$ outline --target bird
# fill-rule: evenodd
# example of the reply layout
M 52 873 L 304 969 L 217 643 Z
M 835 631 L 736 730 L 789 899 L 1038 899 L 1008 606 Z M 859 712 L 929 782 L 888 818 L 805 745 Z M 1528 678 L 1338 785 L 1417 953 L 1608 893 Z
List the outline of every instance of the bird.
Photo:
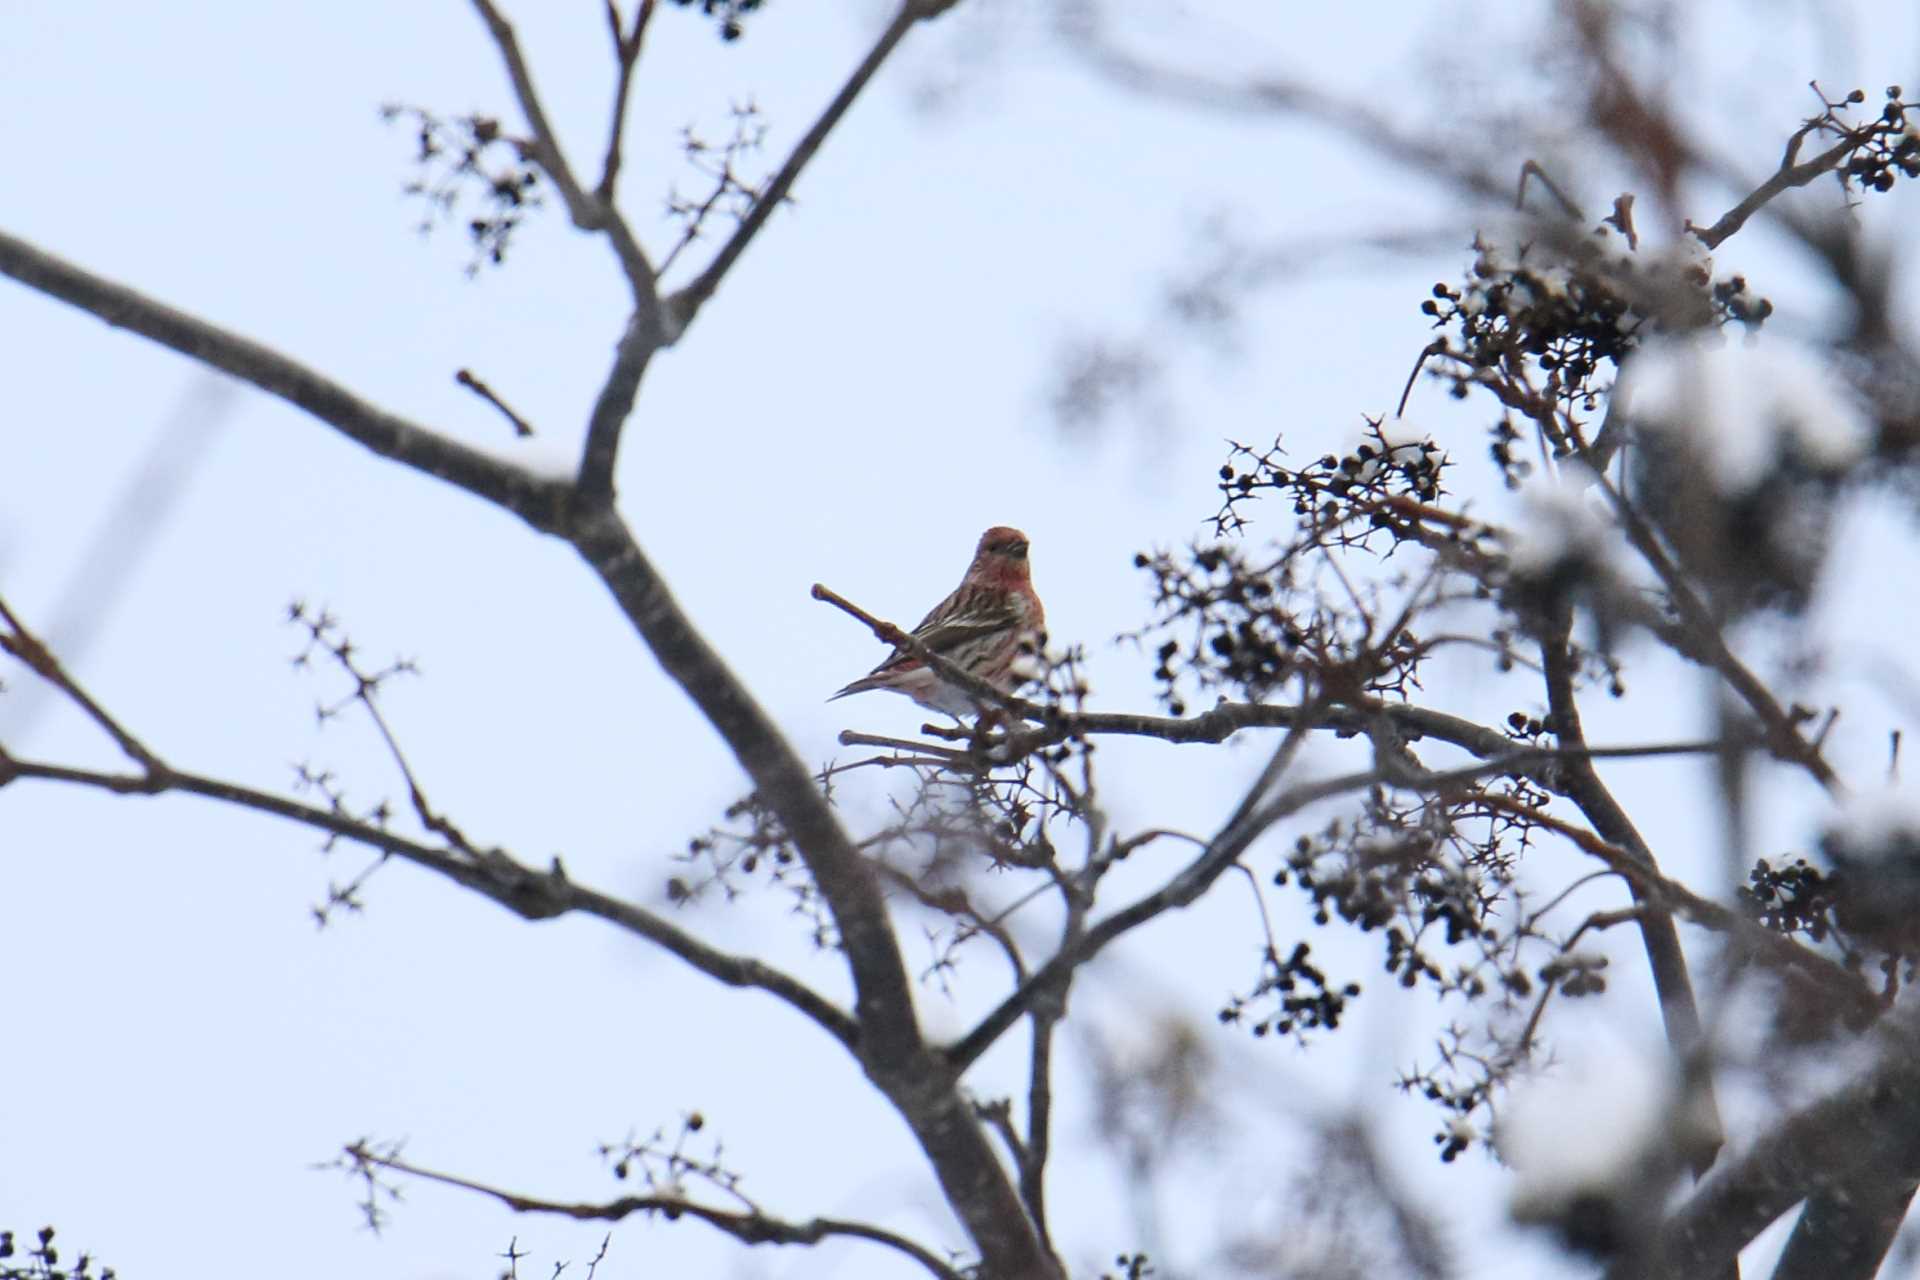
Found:
M 1029 538 L 1018 529 L 999 525 L 986 530 L 959 585 L 914 627 L 911 635 L 932 652 L 1009 694 L 1032 677 L 1037 667 L 1036 657 L 1045 639 L 1043 606 L 1030 581 Z M 871 672 L 840 689 L 828 701 L 871 690 L 885 690 L 903 694 L 925 708 L 959 718 L 983 711 L 974 697 L 940 677 L 902 645 Z

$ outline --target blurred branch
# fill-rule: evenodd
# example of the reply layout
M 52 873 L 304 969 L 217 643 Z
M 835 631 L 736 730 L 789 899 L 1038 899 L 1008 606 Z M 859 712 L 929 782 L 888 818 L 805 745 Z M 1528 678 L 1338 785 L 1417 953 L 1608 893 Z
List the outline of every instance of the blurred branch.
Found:
M 1452 183 L 1483 200 L 1505 203 L 1511 198 L 1506 184 L 1463 162 L 1460 147 L 1440 138 L 1408 131 L 1361 101 L 1337 98 L 1314 85 L 1271 73 L 1231 82 L 1199 72 L 1151 62 L 1113 42 L 1104 31 L 1094 3 L 1080 0 L 1063 8 L 1058 21 L 1066 44 L 1095 70 L 1135 91 L 1201 108 L 1240 115 L 1296 117 L 1317 123 L 1417 172 L 1427 173 Z
M 1678 617 L 1685 641 L 1672 647 L 1717 672 L 1759 721 L 1765 732 L 1764 743 L 1776 758 L 1804 769 L 1831 794 L 1842 790 L 1839 779 L 1821 753 L 1819 744 L 1802 737 L 1798 724 L 1764 684 L 1731 650 L 1712 614 L 1644 518 L 1612 482 L 1596 470 L 1592 483 L 1604 494 L 1631 546 L 1638 552 L 1659 579 Z
M 1835 1005 L 1846 1023 L 1862 1027 L 1879 1017 L 1884 1004 L 1860 975 L 1822 954 L 1769 929 L 1661 874 L 1637 851 L 1610 842 L 1582 828 L 1500 796 L 1479 796 L 1477 803 L 1491 811 L 1508 813 L 1566 838 L 1580 850 L 1598 859 L 1630 886 L 1645 909 L 1635 917 L 1643 919 L 1646 909 L 1676 914 L 1709 931 L 1726 934 L 1740 952 L 1781 973 L 1798 975 L 1821 988 L 1822 999 Z M 1605 915 L 1595 918 L 1608 924 Z
M 772 1217 L 754 1208 L 744 1212 L 724 1210 L 673 1194 L 628 1195 L 609 1202 L 562 1202 L 519 1194 L 460 1176 L 431 1170 L 371 1149 L 364 1141 L 346 1146 L 343 1154 L 358 1167 L 376 1167 L 492 1198 L 516 1213 L 546 1214 L 586 1221 L 619 1221 L 635 1214 L 694 1217 L 746 1244 L 814 1245 L 832 1237 L 859 1239 L 886 1246 L 913 1259 L 938 1280 L 963 1280 L 963 1273 L 948 1265 L 930 1250 L 905 1237 L 860 1221 L 818 1217 L 798 1222 Z
M 1792 1114 L 1721 1163 L 1665 1221 L 1652 1245 L 1652 1262 L 1639 1256 L 1612 1268 L 1608 1280 L 1698 1276 L 1726 1266 L 1769 1224 L 1815 1190 L 1857 1178 L 1903 1183 L 1920 1165 L 1920 1061 L 1912 1035 L 1904 1029 L 1884 1035 L 1880 1059 L 1839 1091 Z
M 1669 907 L 1630 876 L 1628 885 L 1636 901 L 1649 906 L 1637 920 L 1671 1052 L 1690 1087 L 1696 1090 L 1698 1143 L 1685 1153 L 1696 1174 L 1706 1171 L 1725 1137 L 1712 1080 L 1698 1060 L 1707 1045 L 1686 957 Z M 1570 645 L 1572 605 L 1561 605 L 1542 628 L 1539 642 L 1549 708 L 1548 725 L 1561 745 L 1579 749 L 1586 744 L 1575 691 L 1575 664 Z M 1629 851 L 1637 868 L 1658 876 L 1658 863 L 1635 826 L 1600 778 L 1590 759 L 1575 758 L 1561 765 L 1562 789 L 1604 838 Z
M 655 0 L 640 0 L 630 28 L 623 32 L 619 10 L 614 0 L 606 0 L 606 13 L 618 69 L 608 144 L 603 162 L 602 176 L 593 193 L 604 206 L 612 207 L 615 200 L 615 190 L 622 163 L 622 149 L 628 98 L 635 68 L 642 50 L 646 29 L 655 9 Z
M 1857 147 L 1858 143 L 1848 138 L 1805 162 L 1793 163 L 1801 142 L 1820 123 L 1814 120 L 1792 135 L 1780 168 L 1710 226 L 1701 227 L 1688 220 L 1684 228 L 1709 249 L 1714 249 L 1742 228 L 1751 216 L 1785 191 L 1807 185 L 1831 171 Z
M 1865 1168 L 1848 1177 L 1823 1180 L 1824 1185 L 1809 1195 L 1773 1273 L 1773 1280 L 1869 1280 L 1880 1273 L 1883 1260 L 1900 1230 L 1920 1181 L 1920 1163 L 1909 1157 L 1898 1169 Z

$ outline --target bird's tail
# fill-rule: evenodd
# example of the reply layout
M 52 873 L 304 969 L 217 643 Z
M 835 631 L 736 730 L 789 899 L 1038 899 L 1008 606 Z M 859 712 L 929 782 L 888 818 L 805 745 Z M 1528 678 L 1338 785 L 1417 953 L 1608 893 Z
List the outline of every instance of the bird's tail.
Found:
M 861 678 L 850 683 L 828 698 L 827 701 L 832 701 L 879 687 L 874 681 L 872 676 Z

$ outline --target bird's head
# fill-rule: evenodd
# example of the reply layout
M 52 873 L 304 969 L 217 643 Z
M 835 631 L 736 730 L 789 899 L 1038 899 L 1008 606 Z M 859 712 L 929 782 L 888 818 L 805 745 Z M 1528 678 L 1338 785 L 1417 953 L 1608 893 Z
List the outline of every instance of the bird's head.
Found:
M 1003 526 L 997 526 L 987 530 L 980 539 L 976 551 L 976 559 L 984 560 L 990 557 L 1021 562 L 1026 562 L 1029 550 L 1029 539 L 1020 530 Z

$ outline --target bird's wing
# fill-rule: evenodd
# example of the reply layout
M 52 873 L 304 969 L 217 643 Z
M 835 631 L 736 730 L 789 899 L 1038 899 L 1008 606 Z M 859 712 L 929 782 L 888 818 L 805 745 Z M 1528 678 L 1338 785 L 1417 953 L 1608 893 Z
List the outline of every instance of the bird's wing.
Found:
M 976 592 L 963 586 L 936 605 L 913 630 L 912 635 L 934 653 L 946 656 L 965 644 L 982 636 L 1022 625 L 1023 616 L 1012 599 L 1002 594 Z M 873 676 L 904 665 L 919 662 L 905 647 L 896 649 L 873 670 Z

